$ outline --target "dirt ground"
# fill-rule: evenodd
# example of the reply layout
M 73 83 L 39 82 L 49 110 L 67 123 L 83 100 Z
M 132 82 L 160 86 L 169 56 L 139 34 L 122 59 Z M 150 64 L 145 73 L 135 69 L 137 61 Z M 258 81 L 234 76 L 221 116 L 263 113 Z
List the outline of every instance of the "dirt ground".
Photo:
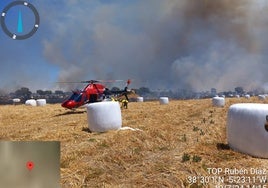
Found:
M 247 99 L 241 98 L 227 98 L 225 107 L 213 107 L 211 99 L 193 100 L 175 100 L 166 105 L 159 105 L 158 101 L 138 103 L 134 102 L 129 103 L 129 109 L 122 109 L 123 126 L 141 129 L 136 131 L 129 130 L 111 131 L 104 133 L 91 133 L 88 128 L 86 109 L 79 109 L 73 112 L 64 109 L 58 104 L 41 107 L 33 107 L 22 105 L 8 105 L 0 106 L 0 134 L 1 140 L 22 141 L 61 141 L 61 159 L 60 170 L 62 187 L 218 187 L 215 185 L 230 185 L 230 176 L 216 170 L 235 169 L 244 169 L 249 171 L 253 169 L 267 169 L 265 176 L 267 180 L 261 183 L 254 174 L 245 174 L 247 180 L 232 181 L 232 185 L 266 185 L 268 178 L 268 160 L 256 158 L 236 152 L 228 147 L 226 136 L 226 124 L 228 108 L 231 104 L 243 102 L 251 102 L 266 103 L 266 101 L 260 101 L 256 98 Z M 243 178 L 240 173 L 237 178 Z

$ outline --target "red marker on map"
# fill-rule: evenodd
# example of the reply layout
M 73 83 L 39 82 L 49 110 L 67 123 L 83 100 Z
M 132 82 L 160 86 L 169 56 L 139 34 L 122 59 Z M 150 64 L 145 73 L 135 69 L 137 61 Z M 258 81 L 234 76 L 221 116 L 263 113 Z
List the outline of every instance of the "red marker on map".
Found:
M 30 172 L 34 167 L 34 163 L 32 161 L 28 161 L 26 164 L 26 166 Z

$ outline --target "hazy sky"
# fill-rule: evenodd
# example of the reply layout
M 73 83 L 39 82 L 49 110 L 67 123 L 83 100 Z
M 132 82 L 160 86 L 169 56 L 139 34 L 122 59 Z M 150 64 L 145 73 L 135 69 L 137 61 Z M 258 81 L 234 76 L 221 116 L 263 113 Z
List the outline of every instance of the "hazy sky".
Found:
M 134 1 L 116 0 L 92 0 L 88 1 L 80 0 L 29 0 L 36 8 L 40 15 L 40 26 L 37 32 L 29 39 L 20 41 L 11 39 L 0 29 L 0 42 L 1 46 L 0 57 L 0 88 L 12 90 L 25 86 L 33 90 L 38 89 L 63 89 L 67 86 L 54 84 L 58 81 L 77 81 L 93 79 L 133 79 L 132 87 L 146 86 L 155 89 L 173 89 L 184 88 L 198 90 L 208 90 L 212 87 L 222 90 L 233 90 L 237 85 L 250 89 L 267 85 L 268 75 L 267 55 L 268 45 L 267 33 L 268 29 L 268 7 L 264 0 L 217 0 L 163 0 L 138 0 Z M 33 14 L 27 9 L 19 6 L 14 8 L 6 15 L 6 23 L 10 29 L 16 31 L 18 12 L 21 8 L 25 33 L 32 27 Z M 12 0 L 0 0 L 0 11 L 4 8 Z

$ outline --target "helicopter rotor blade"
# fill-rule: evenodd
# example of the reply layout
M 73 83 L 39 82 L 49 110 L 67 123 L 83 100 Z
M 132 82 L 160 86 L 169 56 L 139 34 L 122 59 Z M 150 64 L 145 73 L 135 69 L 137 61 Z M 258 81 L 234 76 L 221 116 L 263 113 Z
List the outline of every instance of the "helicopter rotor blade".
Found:
M 125 80 L 97 80 L 97 81 L 105 83 L 109 83 L 118 82 L 123 82 Z
M 100 81 L 98 80 L 89 80 L 85 81 L 81 81 L 80 83 L 96 83 Z
M 55 83 L 63 84 L 68 83 L 66 84 L 73 83 L 82 83 L 80 82 L 57 82 Z
M 61 83 L 59 84 L 64 83 L 68 83 L 66 84 L 71 83 L 99 83 L 97 82 L 106 83 L 110 83 L 119 82 L 123 82 L 126 80 L 88 80 L 84 81 L 77 82 L 79 81 L 77 81 L 73 82 L 75 81 L 61 82 L 55 82 L 57 83 Z M 130 79 L 126 82 L 129 84 L 130 83 Z
M 100 83 L 98 82 L 103 83 L 109 83 L 118 82 L 122 82 L 125 80 L 85 80 L 87 81 L 82 81 L 78 83 Z
M 73 83 L 96 83 L 100 81 L 96 80 L 88 80 L 86 81 L 81 81 L 77 82 L 79 81 L 75 81 L 61 82 L 55 82 L 57 83 L 61 83 L 59 84 L 64 83 L 68 83 L 66 84 Z

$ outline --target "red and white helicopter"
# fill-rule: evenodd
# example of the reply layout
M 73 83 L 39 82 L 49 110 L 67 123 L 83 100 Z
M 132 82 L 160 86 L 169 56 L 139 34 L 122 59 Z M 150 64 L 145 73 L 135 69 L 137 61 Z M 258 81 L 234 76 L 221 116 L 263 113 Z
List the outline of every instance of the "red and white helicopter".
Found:
M 69 109 L 75 109 L 84 105 L 88 103 L 100 102 L 111 97 L 112 96 L 117 95 L 121 96 L 125 96 L 125 97 L 127 101 L 129 100 L 127 94 L 131 92 L 128 89 L 129 84 L 131 83 L 131 79 L 128 79 L 125 86 L 124 90 L 112 91 L 105 87 L 106 86 L 100 83 L 105 82 L 115 82 L 113 81 L 93 80 L 77 82 L 59 82 L 62 83 L 87 83 L 83 90 L 81 90 L 73 91 L 73 94 L 66 100 L 60 105 L 63 107 Z

